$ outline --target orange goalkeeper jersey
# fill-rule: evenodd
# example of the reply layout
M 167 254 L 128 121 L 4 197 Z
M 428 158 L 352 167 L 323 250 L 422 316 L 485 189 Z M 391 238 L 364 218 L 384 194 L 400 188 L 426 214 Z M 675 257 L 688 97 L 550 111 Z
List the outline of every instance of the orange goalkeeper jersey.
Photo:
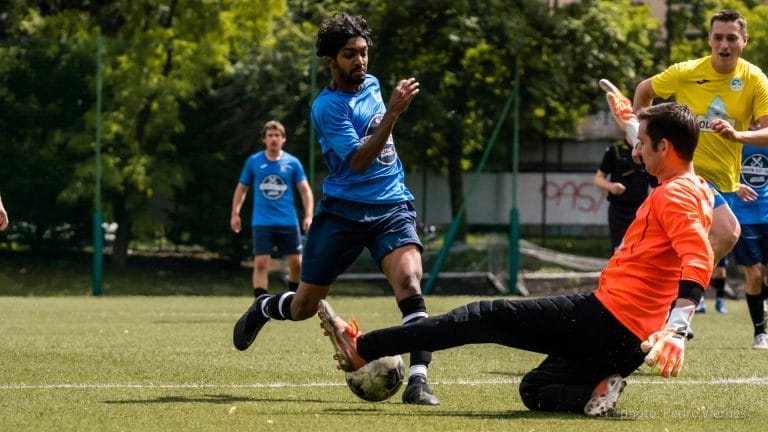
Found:
M 668 179 L 655 188 L 637 211 L 635 219 L 627 229 L 622 247 L 614 254 L 601 274 L 596 296 L 612 314 L 641 340 L 663 327 L 672 304 L 678 297 L 679 281 L 684 280 L 693 281 L 706 289 L 713 269 L 714 256 L 708 240 L 708 233 L 712 223 L 713 203 L 712 191 L 702 178 L 692 173 Z

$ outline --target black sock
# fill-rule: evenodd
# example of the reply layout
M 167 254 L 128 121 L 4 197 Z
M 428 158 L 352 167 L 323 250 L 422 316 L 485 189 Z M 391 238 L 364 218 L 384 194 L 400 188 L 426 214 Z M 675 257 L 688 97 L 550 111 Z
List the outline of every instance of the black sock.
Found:
M 755 336 L 761 333 L 764 333 L 766 329 L 766 323 L 763 300 L 763 296 L 758 294 L 759 295 L 746 294 L 746 298 L 751 319 L 754 325 L 754 334 Z
M 265 310 L 269 317 L 278 320 L 293 320 L 290 309 L 291 304 L 295 294 L 294 292 L 286 291 L 275 295 L 265 297 L 260 303 L 262 310 Z
M 267 294 L 267 290 L 265 288 L 259 287 L 253 288 L 254 298 L 258 298 L 260 296 L 264 294 Z
M 294 292 L 296 292 L 298 288 L 299 284 L 299 282 L 288 281 L 288 290 Z
M 421 320 L 427 318 L 428 316 L 424 299 L 422 295 L 418 294 L 402 300 L 397 303 L 403 317 L 403 325 Z M 420 364 L 428 366 L 432 358 L 432 353 L 427 351 L 415 351 L 410 353 L 410 364 L 411 366 Z
M 715 287 L 716 297 L 720 298 L 724 297 L 725 289 L 725 282 L 726 282 L 725 278 L 712 278 L 710 282 L 710 287 L 711 285 L 714 289 Z

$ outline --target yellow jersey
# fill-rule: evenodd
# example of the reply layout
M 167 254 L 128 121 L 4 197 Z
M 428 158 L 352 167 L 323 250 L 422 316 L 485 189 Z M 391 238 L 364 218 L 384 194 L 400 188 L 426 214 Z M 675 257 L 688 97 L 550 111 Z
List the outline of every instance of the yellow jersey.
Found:
M 701 133 L 694 157 L 694 168 L 696 173 L 711 183 L 721 192 L 734 192 L 738 189 L 741 164 L 742 144 L 725 139 L 709 127 L 710 121 L 716 118 L 726 119 L 737 131 L 747 130 L 752 120 L 768 115 L 768 79 L 760 68 L 740 58 L 733 73 L 721 74 L 713 69 L 710 55 L 699 59 L 674 64 L 662 72 L 652 77 L 651 82 L 655 94 L 664 99 L 674 96 L 676 101 L 687 105 L 697 116 Z

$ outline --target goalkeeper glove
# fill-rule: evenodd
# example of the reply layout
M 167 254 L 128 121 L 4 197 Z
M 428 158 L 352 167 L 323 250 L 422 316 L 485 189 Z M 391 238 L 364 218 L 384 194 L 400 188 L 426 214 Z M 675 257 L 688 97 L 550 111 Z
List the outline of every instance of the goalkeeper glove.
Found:
M 606 97 L 614 119 L 621 129 L 625 131 L 625 136 L 628 144 L 634 148 L 638 141 L 639 122 L 632 108 L 632 101 L 622 93 L 616 86 L 606 79 L 601 79 L 599 82 L 600 87 L 606 92 Z
M 683 307 L 676 307 L 670 313 L 665 329 L 651 334 L 647 340 L 642 343 L 641 347 L 643 351 L 648 353 L 645 358 L 645 363 L 652 368 L 653 372 L 666 378 L 671 376 L 676 377 L 682 369 L 684 358 L 684 345 L 695 306 L 691 305 Z

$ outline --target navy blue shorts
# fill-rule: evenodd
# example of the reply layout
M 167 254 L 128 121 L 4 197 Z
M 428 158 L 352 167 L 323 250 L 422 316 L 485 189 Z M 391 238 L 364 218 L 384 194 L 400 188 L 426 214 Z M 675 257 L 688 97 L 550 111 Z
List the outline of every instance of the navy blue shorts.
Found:
M 303 248 L 300 231 L 298 226 L 252 226 L 253 248 L 253 255 L 289 255 L 300 254 Z
M 421 252 L 423 247 L 416 231 L 416 212 L 412 202 L 404 202 L 389 204 L 364 204 L 333 198 L 326 198 L 320 204 L 307 236 L 304 253 L 302 258 L 301 281 L 319 285 L 329 285 L 353 263 L 366 247 L 369 251 L 371 258 L 380 266 L 381 260 L 392 251 L 408 244 L 415 244 Z
M 734 258 L 737 265 L 746 266 L 751 266 L 755 264 L 768 264 L 768 224 L 745 224 L 741 226 L 741 234 L 737 243 L 734 247 L 733 252 Z

